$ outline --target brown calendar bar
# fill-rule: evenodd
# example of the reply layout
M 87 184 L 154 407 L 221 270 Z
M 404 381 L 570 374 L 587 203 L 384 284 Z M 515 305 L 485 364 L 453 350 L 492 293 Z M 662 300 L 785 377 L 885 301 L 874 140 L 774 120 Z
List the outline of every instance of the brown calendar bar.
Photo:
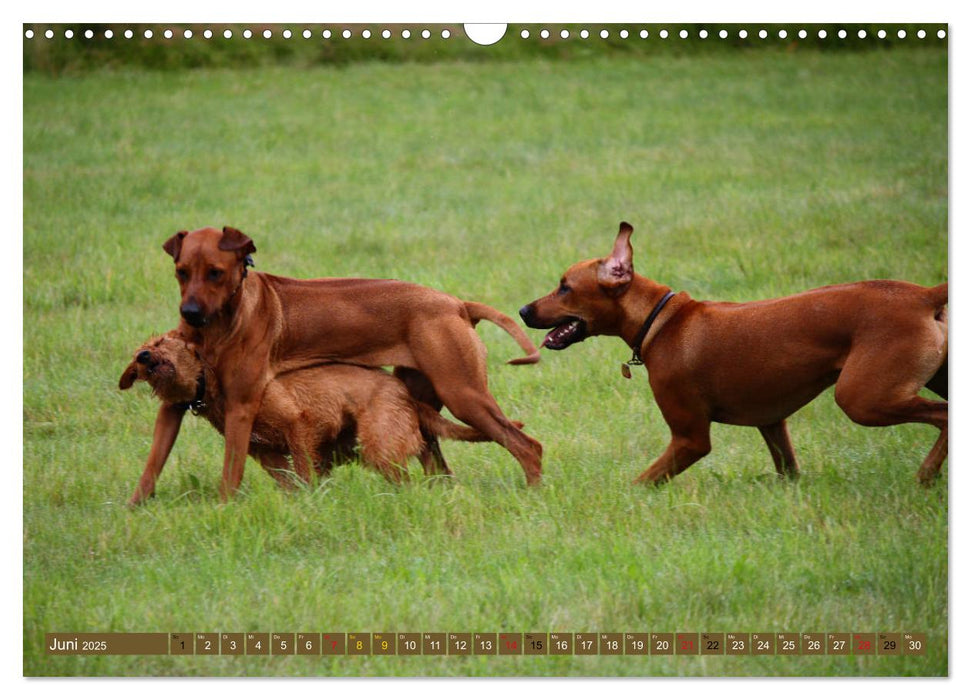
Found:
M 206 632 L 138 633 L 47 633 L 44 640 L 47 655 L 208 655 L 281 657 L 286 656 L 468 656 L 472 655 L 557 656 L 681 656 L 688 662 L 692 656 L 813 656 L 876 657 L 922 655 L 926 653 L 927 634 L 912 632 L 829 632 L 651 632 L 504 632 L 500 633 L 440 632 L 322 632 L 226 633 Z
M 686 633 L 682 632 L 677 634 L 675 644 L 676 654 L 681 655 L 695 655 L 699 654 L 699 645 L 700 643 L 699 634 L 695 633 Z
M 270 638 L 271 649 L 273 656 L 291 655 L 296 653 L 295 637 L 295 633 L 273 633 Z
M 194 639 L 192 634 L 186 633 L 172 633 L 170 636 L 169 653 L 172 655 L 190 655 L 194 654 Z
M 472 654 L 472 637 L 471 633 L 449 633 L 448 638 L 448 654 L 451 656 L 465 656 Z
M 700 635 L 700 655 L 725 655 L 725 633 L 705 633 Z
M 447 651 L 447 642 L 445 633 L 423 633 L 422 638 L 422 651 L 423 655 L 446 655 Z
M 921 655 L 925 653 L 926 643 L 926 634 L 918 633 L 904 633 L 903 638 L 904 648 L 902 653 L 905 655 Z
M 526 655 L 548 655 L 548 635 L 545 633 L 525 633 L 523 639 L 523 653 Z
M 321 652 L 321 633 L 308 633 L 297 633 L 296 638 L 296 653 L 299 655 L 320 656 Z
M 499 634 L 499 655 L 522 655 L 523 651 L 523 634 L 508 632 Z
M 391 633 L 376 633 L 372 633 L 372 653 L 375 655 L 396 655 L 396 642 L 395 635 Z
M 795 633 L 776 633 L 776 653 L 780 655 L 799 655 L 799 635 Z
M 45 648 L 49 655 L 169 655 L 169 633 L 47 633 L 45 637 Z
M 675 648 L 675 636 L 673 633 L 661 632 L 656 632 L 650 634 L 650 655 L 673 655 Z
M 627 655 L 648 655 L 650 646 L 649 635 L 646 633 L 626 633 L 624 636 L 625 651 L 623 652 Z
M 420 656 L 422 652 L 422 641 L 420 633 L 397 633 L 397 649 L 398 655 L 405 656 Z
M 321 633 L 321 655 L 344 655 L 346 651 L 347 636 L 346 633 L 329 632 Z
M 573 633 L 554 633 L 549 634 L 549 654 L 554 655 L 573 655 Z

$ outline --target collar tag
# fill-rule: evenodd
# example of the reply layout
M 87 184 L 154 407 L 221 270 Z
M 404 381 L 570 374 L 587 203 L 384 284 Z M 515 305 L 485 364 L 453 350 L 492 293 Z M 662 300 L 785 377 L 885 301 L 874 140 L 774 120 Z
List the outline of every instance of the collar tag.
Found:
M 664 308 L 670 299 L 674 297 L 675 293 L 669 290 L 655 306 L 643 325 L 634 341 L 632 357 L 627 363 L 622 363 L 621 370 L 622 375 L 627 379 L 631 379 L 631 373 L 630 366 L 639 366 L 644 364 L 639 351 L 642 344 L 655 320 Z

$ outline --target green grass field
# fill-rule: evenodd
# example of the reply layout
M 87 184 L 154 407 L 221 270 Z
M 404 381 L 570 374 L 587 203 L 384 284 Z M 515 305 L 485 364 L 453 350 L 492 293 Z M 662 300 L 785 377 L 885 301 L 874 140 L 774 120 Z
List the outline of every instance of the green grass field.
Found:
M 201 419 L 188 417 L 153 502 L 133 511 L 125 508 L 148 452 L 156 404 L 143 384 L 123 394 L 117 380 L 140 341 L 177 323 L 178 290 L 162 242 L 179 229 L 233 225 L 256 240 L 256 269 L 294 277 L 363 276 L 408 279 L 508 312 L 552 289 L 569 263 L 607 254 L 621 219 L 633 222 L 636 271 L 703 299 L 752 300 L 842 281 L 890 277 L 931 285 L 948 279 L 947 55 L 944 48 L 861 52 L 738 51 L 706 55 L 408 64 L 356 63 L 343 68 L 100 72 L 56 78 L 24 75 L 23 663 L 24 675 L 224 675 L 939 676 L 948 674 L 948 471 L 933 489 L 918 488 L 913 474 L 936 436 L 926 425 L 871 430 L 849 423 L 827 392 L 790 421 L 803 479 L 780 485 L 756 430 L 717 426 L 712 454 L 663 489 L 634 488 L 630 482 L 666 445 L 668 434 L 642 372 L 625 382 L 618 369 L 630 352 L 619 339 L 594 339 L 525 368 L 504 365 L 520 351 L 502 331 L 483 323 L 492 391 L 505 411 L 545 445 L 543 487 L 527 490 L 520 466 L 498 445 L 444 444 L 457 477 L 447 483 L 420 477 L 400 489 L 355 466 L 342 467 L 326 482 L 287 496 L 250 460 L 241 495 L 225 506 L 217 498 L 223 440 Z M 52 657 L 43 653 L 44 632 L 922 632 L 929 642 L 923 656 L 563 657 Z

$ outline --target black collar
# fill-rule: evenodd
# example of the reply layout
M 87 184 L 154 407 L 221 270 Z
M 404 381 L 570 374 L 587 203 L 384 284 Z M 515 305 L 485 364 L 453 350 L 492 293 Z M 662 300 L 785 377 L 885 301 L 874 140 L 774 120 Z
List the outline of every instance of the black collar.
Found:
M 204 400 L 206 391 L 206 384 L 205 373 L 203 370 L 197 378 L 197 388 L 195 397 L 192 400 L 175 405 L 182 410 L 190 410 L 194 415 L 198 415 L 204 411 L 207 407 Z
M 640 355 L 640 348 L 654 322 L 671 298 L 675 296 L 674 292 L 669 290 L 654 307 L 639 331 L 633 342 L 633 354 L 631 360 L 625 364 L 622 368 L 625 377 L 629 377 L 629 365 L 644 365 L 643 361 Z
M 248 274 L 248 267 L 255 267 L 255 264 L 251 255 L 246 255 L 243 260 L 242 275 L 239 283 L 234 291 L 230 296 L 230 300 L 237 295 L 241 289 L 242 285 Z

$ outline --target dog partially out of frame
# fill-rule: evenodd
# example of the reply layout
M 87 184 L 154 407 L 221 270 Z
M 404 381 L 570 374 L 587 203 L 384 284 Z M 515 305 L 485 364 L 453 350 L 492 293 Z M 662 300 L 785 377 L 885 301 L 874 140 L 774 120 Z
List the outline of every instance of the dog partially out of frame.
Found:
M 407 474 L 405 470 L 408 457 L 420 457 L 425 447 L 422 432 L 448 439 L 483 442 L 486 438 L 474 429 L 448 421 L 436 411 L 411 397 L 405 385 L 386 371 L 349 365 L 323 365 L 280 375 L 268 384 L 250 436 L 249 452 L 282 487 L 294 486 L 293 472 L 304 482 L 310 480 L 310 468 L 324 475 L 335 465 L 353 459 L 358 445 L 362 464 L 375 468 L 391 482 L 400 483 Z M 213 371 L 203 363 L 194 345 L 181 337 L 177 331 L 144 342 L 122 374 L 118 386 L 124 391 L 140 380 L 149 383 L 156 398 L 184 413 L 188 409 L 207 419 L 221 434 L 225 428 L 226 404 Z M 157 472 L 139 484 L 136 496 L 154 494 Z
M 232 227 L 179 232 L 165 242 L 163 248 L 173 259 L 181 294 L 182 335 L 195 338 L 204 361 L 211 365 L 226 403 L 225 448 L 220 495 L 226 501 L 240 485 L 252 428 L 266 385 L 281 374 L 326 363 L 342 363 L 373 367 L 391 366 L 413 395 L 438 410 L 444 405 L 458 419 L 507 449 L 520 462 L 529 485 L 541 482 L 542 445 L 505 416 L 488 389 L 484 344 L 473 329 L 479 320 L 489 320 L 511 334 L 528 355 L 511 361 L 512 365 L 538 362 L 539 352 L 522 329 L 511 318 L 486 305 L 461 299 L 420 285 L 393 280 L 331 278 L 303 281 L 246 270 L 257 247 L 249 237 Z M 143 478 L 159 468 L 159 458 L 168 453 L 178 433 L 181 415 L 163 403 L 156 420 L 155 438 Z M 426 437 L 438 471 L 448 472 L 433 435 Z M 135 500 L 146 495 L 136 491 Z
M 938 476 L 948 448 L 947 360 L 948 356 L 947 282 L 931 288 L 900 281 L 868 281 L 830 286 L 778 299 L 748 303 L 700 302 L 634 272 L 630 224 L 623 222 L 609 257 L 577 263 L 568 269 L 553 292 L 523 307 L 519 313 L 528 327 L 550 330 L 542 345 L 557 351 L 595 335 L 619 336 L 633 349 L 633 359 L 623 369 L 629 378 L 629 364 L 645 364 L 654 396 L 672 435 L 666 451 L 637 478 L 637 482 L 657 483 L 671 479 L 710 452 L 710 424 L 714 422 L 759 428 L 780 475 L 797 476 L 798 466 L 786 423 L 788 417 L 834 383 L 836 404 L 854 421 L 865 426 L 885 426 L 914 422 L 932 425 L 941 432 L 916 475 L 925 485 Z M 925 386 L 946 401 L 929 400 L 917 394 Z

